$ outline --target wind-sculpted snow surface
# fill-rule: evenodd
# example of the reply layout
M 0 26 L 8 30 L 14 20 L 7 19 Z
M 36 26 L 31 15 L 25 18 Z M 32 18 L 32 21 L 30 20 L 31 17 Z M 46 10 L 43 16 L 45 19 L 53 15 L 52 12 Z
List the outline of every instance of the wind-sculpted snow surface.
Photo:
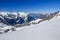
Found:
M 9 31 L 14 31 L 19 30 L 17 29 L 25 26 L 30 26 L 32 24 L 37 24 L 46 20 L 49 20 L 57 15 L 59 12 L 57 12 L 50 14 L 45 14 L 35 13 L 31 13 L 19 12 L 0 12 L 0 34 L 5 33 L 7 33 Z

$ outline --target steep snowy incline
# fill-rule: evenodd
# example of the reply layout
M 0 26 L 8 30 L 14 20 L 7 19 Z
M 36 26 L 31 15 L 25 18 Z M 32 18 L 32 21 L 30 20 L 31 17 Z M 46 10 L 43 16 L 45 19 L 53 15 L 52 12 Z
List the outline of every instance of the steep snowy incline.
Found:
M 1 34 L 0 37 L 1 40 L 60 40 L 60 17 L 56 17 L 58 18 L 52 18 L 49 22 L 48 20 L 41 23 L 35 25 L 27 26 L 18 31 L 10 32 L 9 32 L 5 34 Z

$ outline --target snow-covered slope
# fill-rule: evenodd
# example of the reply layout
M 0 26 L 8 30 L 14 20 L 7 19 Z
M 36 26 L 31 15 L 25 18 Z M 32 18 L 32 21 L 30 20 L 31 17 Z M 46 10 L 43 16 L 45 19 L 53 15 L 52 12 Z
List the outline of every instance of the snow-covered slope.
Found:
M 30 26 L 33 24 L 38 24 L 47 20 L 49 20 L 56 16 L 56 17 L 60 15 L 59 14 L 60 12 L 56 12 L 52 14 L 48 14 L 46 15 L 38 13 L 40 14 L 35 13 L 37 14 L 31 14 L 23 12 L 10 12 L 12 13 L 6 12 L 0 12 L 0 34 L 9 32 L 10 31 L 15 31 L 21 29 L 21 27 Z
M 53 17 L 55 18 L 53 18 L 49 21 L 45 21 L 41 23 L 34 25 L 24 27 L 20 30 L 19 31 L 9 32 L 5 34 L 0 34 L 0 40 L 60 40 L 60 17 L 57 16 L 57 18 Z

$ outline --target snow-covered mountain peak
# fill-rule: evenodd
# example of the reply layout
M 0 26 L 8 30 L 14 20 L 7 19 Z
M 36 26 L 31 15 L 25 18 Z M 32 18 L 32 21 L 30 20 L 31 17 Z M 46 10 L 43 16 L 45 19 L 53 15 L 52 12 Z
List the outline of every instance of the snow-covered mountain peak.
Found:
M 0 15 L 5 16 L 7 16 L 7 13 L 10 13 L 8 12 L 0 12 Z
M 22 12 L 18 12 L 18 16 L 23 17 L 27 17 L 27 16 L 29 13 Z

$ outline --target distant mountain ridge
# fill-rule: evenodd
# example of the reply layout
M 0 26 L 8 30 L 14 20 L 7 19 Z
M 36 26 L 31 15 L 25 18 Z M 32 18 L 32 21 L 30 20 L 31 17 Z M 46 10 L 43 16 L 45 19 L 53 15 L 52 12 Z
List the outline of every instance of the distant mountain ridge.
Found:
M 40 14 L 30 14 L 32 13 L 28 14 L 30 13 L 18 12 L 19 13 L 15 12 L 10 13 L 8 12 L 0 12 L 0 22 L 4 23 L 5 24 L 13 25 L 18 24 L 23 24 L 25 22 L 30 22 L 39 18 L 40 19 L 42 19 L 46 17 L 46 15 Z

